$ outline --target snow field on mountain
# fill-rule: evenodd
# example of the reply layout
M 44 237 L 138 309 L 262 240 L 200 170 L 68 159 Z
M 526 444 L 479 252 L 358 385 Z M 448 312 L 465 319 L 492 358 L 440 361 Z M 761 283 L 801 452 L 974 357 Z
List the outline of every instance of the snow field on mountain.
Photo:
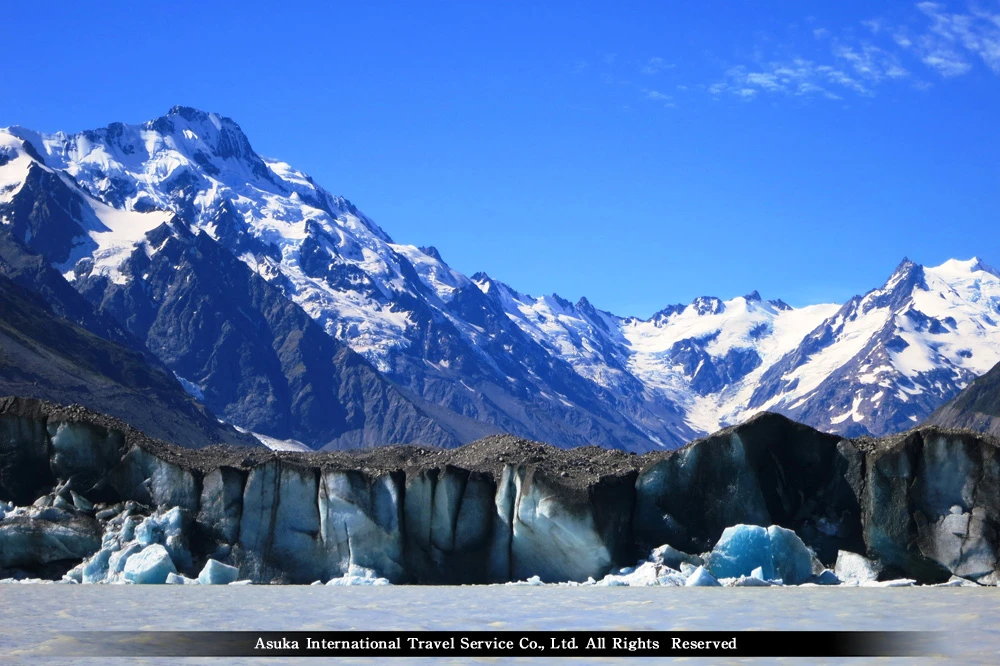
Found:
M 33 161 L 20 143 L 28 139 L 69 187 L 83 190 L 93 215 L 74 255 L 57 268 L 71 281 L 77 260 L 91 257 L 97 271 L 122 284 L 121 263 L 138 245 L 152 253 L 144 234 L 175 215 L 225 245 L 219 212 L 228 205 L 255 245 L 233 250 L 252 270 L 279 287 L 327 332 L 367 358 L 379 371 L 393 373 L 401 353 L 419 358 L 423 350 L 410 348 L 427 320 L 452 326 L 491 371 L 537 397 L 552 401 L 549 407 L 574 406 L 563 387 L 545 383 L 539 369 L 565 361 L 596 396 L 640 394 L 632 408 L 647 409 L 650 401 L 678 408 L 681 422 L 703 434 L 769 409 L 798 416 L 820 401 L 821 417 L 810 411 L 800 418 L 824 430 L 868 423 L 874 409 L 894 409 L 921 396 L 920 409 L 943 401 L 1000 360 L 1000 276 L 976 260 L 951 260 L 931 269 L 904 263 L 883 286 L 845 304 L 819 304 L 796 308 L 752 294 L 723 301 L 705 296 L 688 305 L 670 307 L 647 320 L 619 316 L 596 309 L 583 298 L 576 305 L 554 294 L 533 298 L 478 273 L 471 279 L 449 267 L 434 251 L 397 243 L 346 200 L 332 195 L 286 162 L 257 156 L 236 123 L 218 115 L 177 106 L 165 117 L 140 125 L 115 124 L 92 132 L 43 134 L 17 127 L 0 132 L 0 162 L 5 150 L 16 155 L 0 167 L 0 204 L 13 198 Z M 482 320 L 455 310 L 456 294 L 473 284 L 498 303 L 509 320 L 551 356 L 523 362 L 523 373 L 512 379 L 484 349 L 499 333 L 482 328 Z M 628 415 L 629 425 L 659 443 L 658 434 L 649 432 L 649 416 Z M 420 358 L 428 366 L 445 374 L 460 365 L 448 358 Z M 506 341 L 495 347 L 518 361 L 525 351 Z M 456 374 L 454 382 L 473 393 L 482 389 Z M 913 283 L 914 270 L 922 270 L 922 279 Z

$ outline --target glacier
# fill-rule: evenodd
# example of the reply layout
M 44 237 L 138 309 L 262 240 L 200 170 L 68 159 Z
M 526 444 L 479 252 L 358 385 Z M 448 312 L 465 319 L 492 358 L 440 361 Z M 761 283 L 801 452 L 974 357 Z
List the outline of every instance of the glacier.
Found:
M 679 585 L 711 575 L 723 585 L 843 583 L 884 586 L 920 583 L 998 583 L 997 515 L 998 443 L 988 437 L 928 427 L 883 440 L 849 440 L 816 431 L 775 414 L 765 414 L 674 451 L 639 456 L 595 447 L 566 451 L 510 437 L 493 437 L 453 450 L 392 446 L 360 452 L 306 453 L 220 446 L 191 450 L 150 439 L 120 421 L 82 409 L 32 400 L 0 398 L 0 577 L 103 582 L 307 583 L 336 581 L 332 585 L 401 583 L 476 584 L 524 581 L 606 585 Z

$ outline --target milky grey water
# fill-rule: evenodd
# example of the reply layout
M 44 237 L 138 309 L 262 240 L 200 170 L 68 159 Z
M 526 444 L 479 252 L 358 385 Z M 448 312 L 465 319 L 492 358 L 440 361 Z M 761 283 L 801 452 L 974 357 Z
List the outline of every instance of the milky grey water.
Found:
M 68 639 L 59 635 L 71 631 L 112 630 L 310 630 L 390 629 L 425 630 L 559 630 L 567 629 L 702 630 L 905 630 L 942 631 L 937 656 L 924 658 L 796 660 L 734 659 L 656 659 L 656 663 L 685 661 L 693 664 L 768 663 L 908 664 L 913 663 L 1000 663 L 1000 591 L 996 588 L 663 588 L 457 587 L 353 587 L 268 586 L 248 587 L 0 585 L 0 664 L 122 664 L 129 663 L 238 664 L 323 663 L 324 659 L 198 659 L 152 658 L 82 659 L 63 656 Z M 469 663 L 477 660 L 466 658 L 446 660 L 400 658 L 385 661 L 391 665 L 409 663 Z M 633 659 L 573 659 L 571 664 L 600 663 L 635 664 L 645 660 Z M 528 663 L 530 659 L 481 659 L 483 663 Z M 375 664 L 375 659 L 341 659 L 337 663 Z M 558 659 L 537 660 L 554 665 Z

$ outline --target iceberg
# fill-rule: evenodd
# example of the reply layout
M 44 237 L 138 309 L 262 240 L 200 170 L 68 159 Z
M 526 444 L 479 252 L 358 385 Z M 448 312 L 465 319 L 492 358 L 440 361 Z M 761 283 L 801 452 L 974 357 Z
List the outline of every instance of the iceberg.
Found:
M 129 557 L 125 564 L 123 576 L 126 581 L 142 584 L 164 584 L 169 573 L 178 573 L 165 547 L 159 544 L 152 544 Z
M 687 579 L 685 583 L 685 587 L 720 587 L 721 583 L 710 573 L 706 570 L 704 566 L 699 566 L 694 571 Z
M 239 571 L 237 567 L 226 565 L 214 559 L 209 559 L 200 573 L 197 580 L 200 584 L 207 585 L 225 585 L 237 581 L 239 577 Z
M 378 576 L 374 570 L 354 565 L 350 565 L 348 573 L 341 577 L 332 579 L 325 584 L 328 586 L 382 586 L 391 585 L 390 580 Z
M 838 552 L 834 573 L 841 581 L 863 583 L 877 580 L 880 570 L 878 564 L 859 554 L 842 550 Z
M 813 554 L 793 531 L 775 525 L 765 528 L 760 526 L 739 524 L 725 529 L 716 545 L 706 559 L 706 569 L 717 578 L 730 578 L 751 577 L 768 581 L 782 580 L 785 584 L 796 585 L 807 582 L 813 575 Z

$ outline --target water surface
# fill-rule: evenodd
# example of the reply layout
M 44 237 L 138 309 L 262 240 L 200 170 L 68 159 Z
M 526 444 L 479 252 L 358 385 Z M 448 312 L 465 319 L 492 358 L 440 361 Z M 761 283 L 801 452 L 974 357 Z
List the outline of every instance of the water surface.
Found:
M 625 629 L 644 630 L 914 630 L 943 632 L 937 656 L 918 659 L 717 659 L 574 659 L 569 664 L 608 663 L 636 664 L 642 662 L 708 664 L 746 663 L 929 664 L 959 663 L 1000 664 L 1000 590 L 993 588 L 673 588 L 515 587 L 505 586 L 447 587 L 398 586 L 388 587 L 255 586 L 132 586 L 0 585 L 0 664 L 91 664 L 104 666 L 131 663 L 235 664 L 330 663 L 322 658 L 298 659 L 82 659 L 63 656 L 69 639 L 60 635 L 72 631 L 131 630 L 344 630 L 356 629 L 495 630 Z M 380 660 L 391 665 L 410 663 L 559 663 L 557 659 L 401 659 Z M 376 659 L 338 659 L 337 663 L 375 664 Z

